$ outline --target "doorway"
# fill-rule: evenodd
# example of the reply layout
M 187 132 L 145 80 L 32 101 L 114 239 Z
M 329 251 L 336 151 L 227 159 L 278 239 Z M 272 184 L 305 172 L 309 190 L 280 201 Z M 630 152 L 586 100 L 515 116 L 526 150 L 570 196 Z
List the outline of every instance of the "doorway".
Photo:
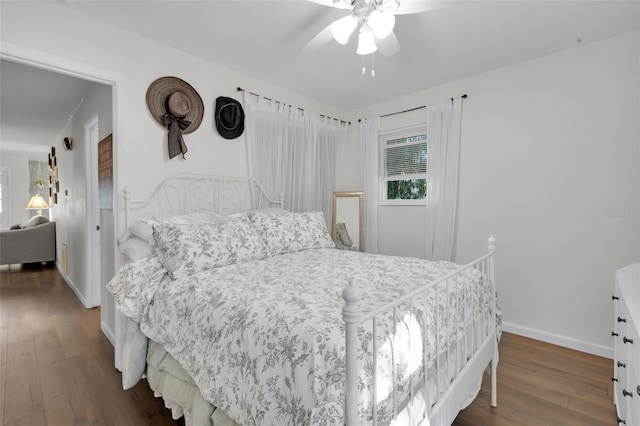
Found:
M 117 99 L 123 99 L 122 86 L 117 85 L 123 76 L 74 61 L 10 44 L 3 44 L 0 54 L 0 59 L 59 75 L 63 75 L 94 84 L 102 99 L 106 98 L 106 102 L 96 102 L 94 98 L 85 98 L 74 114 L 73 122 L 69 122 L 60 136 L 51 142 L 57 150 L 56 156 L 61 176 L 57 201 L 52 207 L 57 230 L 59 230 L 57 246 L 58 268 L 68 284 L 85 307 L 101 305 L 101 329 L 114 346 L 118 330 L 113 298 L 106 294 L 106 274 L 115 270 L 119 262 L 113 229 L 117 229 L 117 216 L 112 213 L 117 210 L 118 204 L 116 199 L 107 213 L 101 212 L 91 198 L 96 192 L 91 175 L 97 173 L 97 162 L 90 159 L 96 157 L 97 143 L 103 134 L 117 134 L 116 115 Z M 92 109 L 97 111 L 99 125 L 85 133 L 84 125 L 90 122 Z M 96 226 L 108 232 L 103 238 L 92 238 L 88 245 L 89 236 L 95 237 Z M 73 146 L 68 149 L 62 145 L 63 137 L 74 136 Z M 68 261 L 68 275 L 63 273 L 61 263 L 64 256 Z M 117 180 L 117 161 L 115 157 L 113 162 L 114 180 Z M 64 243 L 68 253 L 62 253 Z M 113 154 L 117 154 L 115 143 Z

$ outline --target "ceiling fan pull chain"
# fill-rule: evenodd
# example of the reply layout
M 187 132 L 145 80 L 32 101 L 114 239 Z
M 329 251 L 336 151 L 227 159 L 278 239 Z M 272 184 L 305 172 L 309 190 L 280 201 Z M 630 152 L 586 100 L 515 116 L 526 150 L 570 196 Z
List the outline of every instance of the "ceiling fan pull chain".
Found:
M 374 60 L 374 53 L 372 53 L 371 56 L 372 61 L 371 77 L 374 78 L 375 78 Z
M 363 60 L 362 75 L 363 76 L 367 75 L 366 74 L 365 59 L 365 57 L 367 55 L 362 55 Z

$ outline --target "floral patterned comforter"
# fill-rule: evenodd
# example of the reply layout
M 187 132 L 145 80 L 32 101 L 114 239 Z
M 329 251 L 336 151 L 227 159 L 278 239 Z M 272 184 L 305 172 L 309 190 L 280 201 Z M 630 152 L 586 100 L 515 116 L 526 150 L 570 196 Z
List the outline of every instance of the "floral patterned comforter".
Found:
M 193 378 L 205 398 L 240 425 L 344 425 L 344 324 L 341 316 L 343 288 L 350 283 L 362 290 L 362 311 L 372 310 L 455 269 L 458 265 L 447 262 L 432 262 L 414 258 L 383 256 L 333 249 L 314 249 L 280 255 L 246 263 L 225 266 L 172 280 L 155 255 L 124 266 L 108 286 L 122 312 L 140 323 L 140 328 L 148 337 L 164 346 Z M 377 418 L 382 425 L 393 417 L 392 378 L 398 383 L 396 393 L 398 405 L 407 398 L 425 370 L 422 364 L 423 342 L 427 344 L 428 368 L 433 368 L 438 353 L 474 346 L 472 329 L 487 327 L 487 318 L 491 318 L 490 287 L 487 279 L 475 270 L 451 285 L 425 294 L 427 306 L 438 307 L 425 309 L 425 297 L 418 297 L 392 314 L 382 316 L 376 325 L 377 377 Z M 372 420 L 372 391 L 371 387 L 373 342 L 372 325 L 364 324 L 359 337 L 361 377 L 359 410 L 363 418 Z M 447 298 L 452 308 L 448 313 L 444 307 Z M 464 356 L 461 349 L 456 357 Z

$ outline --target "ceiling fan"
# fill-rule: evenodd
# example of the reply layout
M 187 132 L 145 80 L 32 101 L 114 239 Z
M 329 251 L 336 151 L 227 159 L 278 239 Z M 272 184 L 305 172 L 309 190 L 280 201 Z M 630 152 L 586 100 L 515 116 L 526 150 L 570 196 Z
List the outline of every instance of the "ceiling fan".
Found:
M 395 25 L 395 15 L 419 13 L 429 11 L 440 7 L 440 2 L 419 0 L 307 0 L 315 3 L 339 9 L 349 10 L 349 14 L 332 22 L 305 45 L 303 50 L 308 51 L 316 49 L 333 40 L 345 46 L 355 30 L 359 27 L 357 54 L 365 55 L 378 51 L 385 56 L 392 56 L 400 50 L 399 42 L 393 30 Z

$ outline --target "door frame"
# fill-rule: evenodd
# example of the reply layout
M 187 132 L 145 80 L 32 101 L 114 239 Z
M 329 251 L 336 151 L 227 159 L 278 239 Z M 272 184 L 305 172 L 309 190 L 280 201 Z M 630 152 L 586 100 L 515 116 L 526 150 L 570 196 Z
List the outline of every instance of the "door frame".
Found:
M 85 239 L 87 246 L 86 273 L 87 305 L 90 307 L 96 307 L 101 305 L 101 278 L 100 233 L 97 228 L 100 224 L 99 216 L 98 197 L 97 160 L 97 145 L 99 141 L 99 120 L 97 116 L 94 116 L 84 124 L 85 138 L 87 145 L 85 157 L 86 193 L 86 205 L 87 225 Z
M 118 148 L 117 139 L 126 140 L 125 118 L 122 104 L 126 98 L 125 93 L 126 77 L 122 74 L 103 68 L 9 42 L 3 41 L 0 45 L 0 58 L 19 63 L 111 86 L 112 90 L 112 113 L 114 142 L 113 147 L 113 180 L 115 193 L 121 193 L 120 173 L 124 165 L 124 156 Z M 115 319 L 112 327 L 104 321 L 104 311 L 101 316 L 101 330 L 116 349 L 120 347 L 124 336 L 125 318 L 117 312 L 111 313 Z M 114 222 L 114 230 L 120 230 L 120 224 L 124 222 L 123 203 L 114 195 L 113 200 Z M 116 238 L 114 235 L 114 269 L 117 270 L 121 266 L 122 260 L 118 250 Z M 115 367 L 121 369 L 121 350 L 115 350 Z

